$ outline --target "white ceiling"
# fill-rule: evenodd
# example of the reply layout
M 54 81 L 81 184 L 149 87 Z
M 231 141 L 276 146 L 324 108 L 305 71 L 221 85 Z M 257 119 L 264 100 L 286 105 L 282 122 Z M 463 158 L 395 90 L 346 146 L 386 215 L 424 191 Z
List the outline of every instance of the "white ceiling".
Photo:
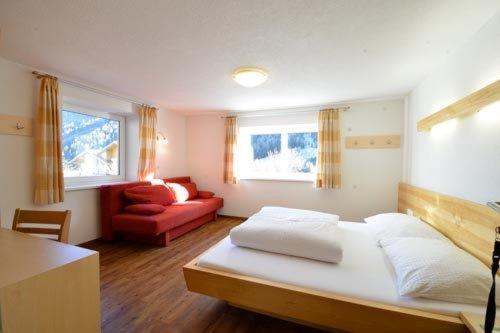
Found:
M 5 58 L 116 92 L 145 99 L 167 108 L 184 112 L 231 111 L 323 104 L 331 102 L 406 94 L 428 73 L 468 39 L 500 9 L 500 0 L 221 0 L 43 0 L 0 0 L 0 56 Z M 231 78 L 232 71 L 238 66 L 257 66 L 268 70 L 269 80 L 258 88 L 246 88 L 236 85 Z

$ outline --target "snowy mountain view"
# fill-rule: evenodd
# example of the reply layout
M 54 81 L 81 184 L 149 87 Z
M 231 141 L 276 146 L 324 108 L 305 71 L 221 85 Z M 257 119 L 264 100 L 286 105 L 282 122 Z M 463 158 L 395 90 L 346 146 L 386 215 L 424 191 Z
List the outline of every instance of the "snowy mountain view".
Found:
M 62 110 L 62 137 L 63 165 L 65 177 L 100 176 L 119 175 L 119 121 L 65 110 Z
M 259 134 L 251 135 L 251 145 L 253 157 L 251 162 L 250 169 L 256 172 L 275 173 L 314 173 L 316 170 L 317 148 L 317 132 L 303 132 L 299 133 L 287 133 L 286 135 L 278 134 Z M 282 139 L 286 141 L 282 144 Z

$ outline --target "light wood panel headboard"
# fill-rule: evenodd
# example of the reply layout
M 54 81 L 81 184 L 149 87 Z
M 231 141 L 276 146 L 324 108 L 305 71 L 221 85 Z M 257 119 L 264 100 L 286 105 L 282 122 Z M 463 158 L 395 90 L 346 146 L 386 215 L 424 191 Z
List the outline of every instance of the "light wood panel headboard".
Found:
M 427 190 L 400 182 L 398 194 L 398 211 L 402 213 L 407 213 L 407 209 L 413 210 L 413 214 L 431 225 L 449 238 L 460 247 L 476 257 L 489 266 L 491 263 L 491 256 L 493 248 L 493 243 L 495 239 L 495 227 L 500 226 L 500 214 L 485 205 L 479 204 L 465 200 L 441 194 Z

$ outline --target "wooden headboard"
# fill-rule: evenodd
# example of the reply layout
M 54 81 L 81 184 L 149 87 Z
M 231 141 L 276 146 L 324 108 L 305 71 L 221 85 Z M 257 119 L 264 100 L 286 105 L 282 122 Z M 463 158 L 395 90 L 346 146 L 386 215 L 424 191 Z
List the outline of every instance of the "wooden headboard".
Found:
M 398 211 L 402 213 L 407 213 L 407 209 L 411 209 L 414 215 L 419 217 L 424 221 L 428 223 L 445 235 L 457 245 L 477 258 L 487 265 L 491 265 L 491 258 L 495 236 L 495 227 L 500 226 L 500 214 L 485 205 L 479 204 L 465 200 L 441 194 L 427 190 L 400 182 L 398 194 Z

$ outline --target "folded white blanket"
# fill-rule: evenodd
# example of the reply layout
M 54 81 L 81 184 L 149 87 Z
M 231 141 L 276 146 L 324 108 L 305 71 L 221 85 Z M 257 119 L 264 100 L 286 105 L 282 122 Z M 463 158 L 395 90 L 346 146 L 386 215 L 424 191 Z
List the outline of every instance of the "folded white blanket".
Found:
M 312 222 L 322 222 L 333 223 L 337 225 L 339 220 L 339 216 L 337 215 L 314 211 L 280 207 L 266 206 L 261 209 L 256 215 L 276 219 L 289 221 Z
M 307 258 L 334 263 L 341 262 L 343 253 L 342 247 L 336 236 L 337 224 L 332 222 L 332 218 L 326 220 L 326 216 L 322 216 L 315 220 L 313 216 L 319 212 L 300 211 L 304 214 L 304 219 L 298 219 L 294 218 L 293 211 L 285 208 L 265 207 L 262 211 L 252 216 L 245 222 L 234 228 L 230 232 L 230 237 L 231 241 L 234 245 L 283 254 Z M 279 211 L 284 214 L 274 214 Z

